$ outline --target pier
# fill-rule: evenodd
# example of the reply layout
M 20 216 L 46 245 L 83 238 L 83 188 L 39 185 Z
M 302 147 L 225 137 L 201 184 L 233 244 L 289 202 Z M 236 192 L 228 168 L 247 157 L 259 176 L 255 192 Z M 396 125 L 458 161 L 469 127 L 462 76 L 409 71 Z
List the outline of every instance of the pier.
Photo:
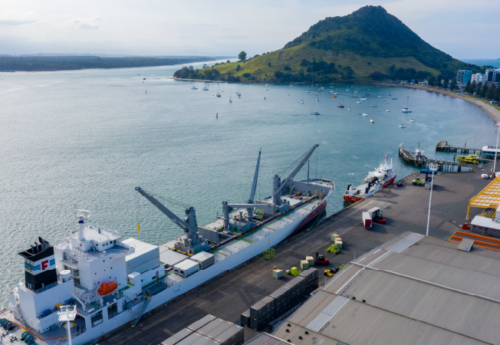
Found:
M 429 200 L 429 191 L 422 187 L 412 186 L 411 181 L 420 173 L 414 173 L 403 179 L 403 187 L 390 186 L 374 196 L 333 214 L 309 231 L 297 235 L 275 247 L 275 257 L 270 260 L 265 260 L 262 255 L 233 270 L 219 276 L 165 305 L 145 314 L 141 321 L 142 325 L 132 328 L 128 324 L 110 334 L 98 343 L 102 345 L 119 345 L 158 344 L 198 319 L 208 314 L 239 324 L 240 314 L 261 299 L 294 278 L 287 274 L 281 279 L 273 279 L 272 272 L 274 265 L 280 269 L 288 269 L 299 264 L 299 260 L 318 251 L 330 259 L 329 266 L 315 266 L 320 272 L 319 284 L 324 285 L 323 270 L 345 264 L 406 231 L 425 234 L 427 221 L 427 207 Z M 462 226 L 464 222 L 469 200 L 480 192 L 490 181 L 481 179 L 481 171 L 470 173 L 462 173 L 438 174 L 435 178 L 433 201 L 430 223 L 430 235 L 439 238 L 447 238 Z M 361 212 L 373 207 L 380 207 L 387 221 L 385 225 L 375 224 L 372 230 L 365 230 L 361 222 Z M 335 232 L 343 238 L 343 249 L 337 256 L 325 251 L 332 243 L 330 236 Z M 249 341 L 257 332 L 245 327 L 245 341 Z M 338 192 L 331 197 L 342 197 Z M 473 210 L 474 215 L 481 210 Z
M 436 164 L 439 166 L 439 170 L 449 172 L 461 172 L 463 166 L 464 167 L 469 169 L 472 171 L 476 171 L 477 169 L 482 167 L 482 165 L 469 164 L 458 162 L 433 159 L 428 158 L 424 155 L 409 151 L 409 150 L 404 148 L 402 143 L 399 148 L 399 156 L 407 163 L 420 168 L 427 168 L 430 163 Z
M 448 145 L 450 144 L 446 141 L 440 141 L 436 146 L 436 151 L 446 152 L 465 153 L 477 153 L 481 154 L 482 153 L 482 149 L 466 147 L 466 142 L 463 147 Z

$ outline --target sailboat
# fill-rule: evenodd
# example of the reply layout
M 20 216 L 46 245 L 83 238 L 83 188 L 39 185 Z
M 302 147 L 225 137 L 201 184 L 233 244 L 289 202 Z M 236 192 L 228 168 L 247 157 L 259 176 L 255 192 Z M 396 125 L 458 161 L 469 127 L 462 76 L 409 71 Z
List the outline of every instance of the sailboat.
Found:
M 409 96 L 407 96 L 407 107 L 402 109 L 402 111 L 400 112 L 405 113 L 411 113 L 412 111 L 410 110 L 409 103 Z
M 348 110 L 349 112 L 351 109 L 351 105 L 349 105 Z
M 216 97 L 221 97 L 220 90 L 220 85 L 218 82 L 218 90 L 216 94 Z
M 231 94 L 230 92 L 229 104 L 230 103 L 232 103 Z
M 241 95 L 239 92 L 236 92 L 236 94 L 240 99 Z
M 320 115 L 320 114 L 317 110 L 318 104 L 316 101 L 316 107 L 315 111 L 311 111 L 311 115 Z

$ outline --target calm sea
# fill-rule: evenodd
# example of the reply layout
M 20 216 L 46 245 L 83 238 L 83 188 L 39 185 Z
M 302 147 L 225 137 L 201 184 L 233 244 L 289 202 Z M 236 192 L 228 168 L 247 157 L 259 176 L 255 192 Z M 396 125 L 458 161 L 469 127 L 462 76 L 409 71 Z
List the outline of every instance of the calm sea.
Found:
M 195 206 L 200 225 L 211 221 L 221 212 L 221 201 L 244 202 L 248 199 L 258 152 L 262 148 L 261 168 L 257 196 L 266 198 L 270 193 L 273 174 L 282 170 L 317 142 L 321 145 L 310 161 L 311 176 L 325 177 L 336 181 L 337 189 L 330 199 L 327 210 L 330 214 L 343 208 L 342 195 L 348 183 L 357 184 L 387 156 L 392 160 L 399 177 L 410 174 L 414 168 L 404 165 L 397 154 L 400 143 L 413 150 L 418 144 L 431 157 L 440 156 L 433 151 L 439 140 L 476 147 L 495 143 L 494 122 L 477 107 L 458 99 L 417 90 L 367 86 L 358 86 L 358 97 L 370 92 L 367 100 L 357 104 L 353 88 L 339 85 L 331 89 L 327 84 L 321 95 L 306 86 L 266 86 L 262 85 L 208 84 L 210 91 L 202 91 L 203 83 L 173 81 L 170 77 L 178 66 L 152 68 L 36 73 L 0 73 L 0 231 L 2 238 L 0 250 L 0 305 L 7 306 L 7 289 L 23 279 L 23 263 L 17 253 L 28 248 L 40 236 L 53 243 L 67 236 L 74 223 L 74 207 L 90 210 L 96 223 L 102 227 L 120 232 L 124 238 L 133 237 L 155 244 L 161 244 L 183 232 L 135 191 L 134 187 L 139 186 L 169 200 L 166 205 L 182 216 L 184 204 Z M 408 95 L 413 114 L 402 114 L 400 110 L 406 105 Z M 330 89 L 339 92 L 339 98 L 330 98 Z M 138 221 L 142 228 L 140 236 L 135 228 Z M 335 107 L 340 101 L 345 104 L 344 110 Z M 311 116 L 310 112 L 317 109 L 321 116 Z M 297 178 L 306 178 L 305 169 Z M 222 97 L 214 97 L 219 87 Z M 407 129 L 398 128 L 404 122 Z M 199 90 L 190 90 L 194 84 Z M 361 117 L 365 111 L 370 117 Z

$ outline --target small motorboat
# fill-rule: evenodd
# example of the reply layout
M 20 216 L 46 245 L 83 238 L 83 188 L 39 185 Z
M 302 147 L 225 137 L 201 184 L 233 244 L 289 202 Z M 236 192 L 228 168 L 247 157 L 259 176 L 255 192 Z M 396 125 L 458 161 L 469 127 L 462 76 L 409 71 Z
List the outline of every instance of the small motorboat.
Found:
M 365 117 L 369 115 L 367 113 L 363 113 L 362 116 L 366 116 Z
M 358 101 L 355 103 L 359 104 L 362 102 Z
M 401 128 L 405 128 L 407 127 L 403 124 L 400 124 L 399 127 Z
M 316 111 L 311 111 L 311 115 L 320 115 L 320 113 Z
M 349 107 L 348 110 L 349 111 L 352 109 Z
M 412 123 L 415 123 L 415 120 L 414 119 L 410 119 L 411 124 Z
M 371 107 L 376 107 L 378 106 L 373 104 L 371 105 L 369 106 Z
M 366 97 L 362 97 L 361 96 L 360 100 L 364 101 L 368 99 Z
M 194 86 L 190 89 L 195 90 L 199 89 L 195 86 Z
M 309 93 L 309 91 L 306 91 L 306 93 Z
M 298 103 L 303 104 L 304 104 L 304 101 L 303 100 L 299 100 Z
M 338 104 L 337 107 L 340 108 L 344 108 L 344 105 L 342 104 Z
M 372 119 L 370 119 L 370 123 L 374 123 L 374 120 Z
M 390 110 L 388 109 L 385 110 L 388 112 L 390 112 Z
M 479 160 L 477 154 L 470 154 L 466 156 L 465 155 L 457 157 L 459 162 L 470 164 L 479 164 Z
M 209 90 L 206 86 L 201 90 L 204 91 L 209 91 Z

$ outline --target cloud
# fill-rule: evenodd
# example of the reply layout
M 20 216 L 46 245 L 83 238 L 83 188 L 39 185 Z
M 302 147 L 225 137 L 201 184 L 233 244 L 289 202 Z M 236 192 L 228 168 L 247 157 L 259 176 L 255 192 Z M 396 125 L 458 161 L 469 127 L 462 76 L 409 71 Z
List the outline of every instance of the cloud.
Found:
M 33 17 L 33 13 L 29 12 L 27 13 L 5 12 L 0 15 L 0 25 L 7 26 L 16 26 L 33 24 L 37 22 Z
M 75 25 L 74 26 L 80 29 L 87 30 L 94 30 L 99 28 L 99 23 L 103 21 L 100 17 L 94 16 L 96 17 L 86 18 L 76 18 L 69 21 L 65 24 Z

